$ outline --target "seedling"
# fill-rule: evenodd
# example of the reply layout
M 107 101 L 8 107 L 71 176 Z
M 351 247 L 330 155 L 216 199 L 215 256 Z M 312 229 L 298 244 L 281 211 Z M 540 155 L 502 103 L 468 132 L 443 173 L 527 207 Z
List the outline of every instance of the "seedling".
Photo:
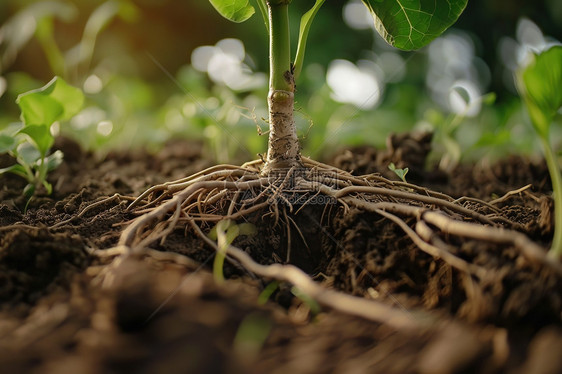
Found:
M 396 168 L 395 164 L 394 163 L 390 163 L 388 166 L 389 170 L 393 171 L 403 182 L 407 183 L 406 178 L 406 174 L 408 173 L 409 169 L 410 168 Z
M 292 0 L 253 0 L 263 17 L 270 42 L 269 60 L 270 70 L 268 103 L 269 111 L 269 141 L 266 162 L 261 174 L 267 174 L 272 171 L 302 166 L 299 145 L 293 116 L 295 83 L 302 69 L 308 36 L 312 23 L 324 0 L 317 0 L 310 10 L 301 17 L 295 59 L 291 60 L 291 46 L 288 8 Z M 422 47 L 440 35 L 456 21 L 466 6 L 468 0 L 438 0 L 432 1 L 410 0 L 406 1 L 394 0 L 363 0 L 366 10 L 373 16 L 375 27 L 381 36 L 391 45 L 404 50 L 412 50 Z M 255 9 L 248 0 L 208 0 L 221 15 L 234 22 L 244 22 L 255 13 Z
M 267 285 L 263 290 L 258 297 L 258 301 L 257 299 L 258 304 L 263 305 L 267 303 L 267 302 L 274 293 L 278 288 L 279 286 L 279 282 L 277 281 L 273 281 Z
M 237 225 L 233 220 L 223 220 L 218 222 L 208 235 L 210 239 L 217 241 L 218 246 L 218 250 L 215 257 L 213 267 L 213 272 L 216 283 L 224 283 L 224 277 L 223 270 L 224 262 L 228 248 L 239 235 L 253 235 L 257 232 L 255 226 L 249 223 L 245 223 Z
M 56 168 L 62 162 L 63 154 L 59 151 L 49 154 L 51 148 L 54 142 L 54 137 L 51 132 L 51 127 L 55 122 L 67 120 L 79 112 L 84 102 L 82 91 L 69 85 L 59 77 L 56 77 L 43 87 L 20 95 L 15 102 L 20 106 L 22 123 L 15 124 L 0 132 L 0 153 L 8 153 L 16 159 L 17 163 L 4 169 L 0 169 L 0 174 L 11 173 L 18 175 L 26 179 L 28 183 L 24 190 L 24 195 L 30 199 L 43 185 L 48 195 L 52 193 L 52 186 L 46 179 L 48 173 Z
M 562 106 L 562 50 L 562 46 L 557 45 L 539 54 L 532 54 L 528 63 L 517 72 L 517 87 L 528 111 L 531 122 L 542 144 L 545 158 L 552 182 L 555 207 L 555 227 L 553 240 L 549 255 L 562 260 L 562 176 L 556 155 L 553 150 L 550 141 L 550 126 Z

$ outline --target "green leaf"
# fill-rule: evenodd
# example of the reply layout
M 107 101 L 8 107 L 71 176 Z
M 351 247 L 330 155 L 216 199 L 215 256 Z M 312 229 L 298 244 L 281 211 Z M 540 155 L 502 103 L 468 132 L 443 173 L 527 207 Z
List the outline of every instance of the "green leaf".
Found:
M 250 223 L 243 223 L 238 225 L 239 229 L 239 235 L 252 236 L 257 234 L 257 230 L 256 226 Z
M 31 167 L 34 164 L 41 159 L 41 155 L 38 149 L 32 144 L 28 142 L 26 142 L 19 145 L 16 152 L 18 157 L 19 162 Z
M 20 107 L 22 114 L 22 120 L 27 125 L 40 125 L 49 126 L 59 120 L 67 120 L 79 112 L 84 102 L 84 95 L 80 89 L 70 86 L 61 77 L 54 77 L 48 84 L 41 88 L 19 95 L 16 101 Z
M 34 144 L 36 145 L 37 149 L 44 158 L 48 151 L 54 143 L 54 137 L 51 135 L 49 127 L 41 125 L 31 125 L 23 128 L 20 132 L 25 134 L 29 136 Z
M 63 155 L 62 151 L 58 150 L 52 154 L 45 158 L 45 160 L 47 167 L 47 171 L 49 172 L 57 168 L 62 163 L 63 159 Z
M 295 286 L 291 287 L 291 292 L 308 306 L 312 314 L 315 315 L 319 314 L 321 312 L 321 308 L 319 303 L 313 298 L 307 294 L 305 293 Z
M 238 23 L 244 22 L 252 16 L 255 12 L 254 7 L 249 4 L 249 0 L 209 0 L 213 7 L 217 10 L 219 14 L 231 21 Z
M 392 46 L 405 50 L 411 50 L 423 47 L 439 36 L 456 21 L 467 5 L 468 0 L 362 0 L 374 18 L 375 27 L 381 36 Z
M 263 19 L 267 32 L 269 32 L 269 24 L 268 11 L 267 7 L 266 0 L 254 0 L 257 4 Z
M 562 106 L 562 63 L 562 46 L 557 45 L 539 54 L 534 54 L 528 64 L 517 72 L 517 77 L 518 89 L 526 105 L 534 127 L 543 138 L 547 139 L 550 125 L 556 114 Z
M 26 185 L 23 191 L 24 196 L 28 198 L 29 200 L 34 194 L 36 189 L 34 184 L 30 183 Z M 26 204 L 26 209 L 24 210 L 27 210 L 27 206 Z M 29 204 L 29 201 L 28 202 Z
M 11 173 L 22 177 L 26 179 L 28 179 L 28 177 L 27 173 L 25 169 L 22 165 L 16 164 L 12 165 L 12 166 L 0 169 L 0 175 L 7 173 Z
M 491 92 L 486 94 L 481 98 L 483 104 L 486 105 L 490 106 L 494 104 L 496 102 L 497 96 L 495 92 Z
M 0 133 L 15 138 L 19 132 L 24 126 L 25 125 L 21 122 L 13 122 L 4 127 Z
M 60 118 L 63 112 L 62 106 L 55 100 L 50 97 L 39 94 L 32 94 L 28 96 L 19 96 L 17 101 L 20 107 L 22 115 L 22 121 L 27 125 L 38 125 L 49 126 Z
M 0 154 L 8 152 L 12 150 L 16 147 L 17 143 L 15 137 L 5 134 L 0 134 Z
M 410 168 L 406 168 L 400 169 L 396 168 L 395 164 L 391 162 L 388 166 L 388 168 L 392 171 L 404 182 L 406 182 L 406 174 L 408 173 L 409 169 Z
M 52 191 L 52 186 L 48 181 L 44 180 L 43 179 L 42 184 L 45 187 L 47 195 L 51 195 Z
M 296 80 L 300 74 L 303 65 L 306 46 L 308 35 L 313 19 L 314 21 L 315 16 L 325 0 L 316 0 L 316 2 L 312 8 L 301 17 L 299 36 L 295 61 L 294 66 L 294 76 Z

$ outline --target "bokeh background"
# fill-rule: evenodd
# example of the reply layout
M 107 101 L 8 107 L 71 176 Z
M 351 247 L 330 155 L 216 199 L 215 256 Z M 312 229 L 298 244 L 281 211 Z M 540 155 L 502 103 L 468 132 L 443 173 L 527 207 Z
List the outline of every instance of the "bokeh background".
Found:
M 253 159 L 257 153 L 265 151 L 266 137 L 257 134 L 267 131 L 266 115 L 267 73 L 267 38 L 261 17 L 257 14 L 245 24 L 233 24 L 220 17 L 206 0 L 83 0 L 67 1 L 1 0 L 0 8 L 0 129 L 19 119 L 19 111 L 15 101 L 18 94 L 43 85 L 57 74 L 86 92 L 87 102 L 82 112 L 69 122 L 54 126 L 53 131 L 75 139 L 85 148 L 101 155 L 115 149 L 147 148 L 155 152 L 172 139 L 189 139 L 203 142 L 208 157 L 219 162 Z M 340 147 L 367 144 L 383 148 L 388 134 L 410 131 L 434 131 L 432 160 L 446 170 L 463 161 L 488 160 L 516 153 L 534 156 L 539 154 L 532 130 L 515 89 L 513 74 L 531 51 L 539 51 L 562 40 L 562 2 L 558 0 L 472 0 L 456 25 L 421 51 L 403 52 L 387 46 L 374 30 L 372 21 L 359 0 L 336 1 L 328 0 L 318 14 L 311 31 L 303 75 L 297 83 L 297 123 L 305 154 L 314 157 L 326 156 Z M 291 9 L 295 37 L 298 30 L 298 21 L 313 1 L 294 0 Z M 552 140 L 558 144 L 562 137 L 556 125 Z

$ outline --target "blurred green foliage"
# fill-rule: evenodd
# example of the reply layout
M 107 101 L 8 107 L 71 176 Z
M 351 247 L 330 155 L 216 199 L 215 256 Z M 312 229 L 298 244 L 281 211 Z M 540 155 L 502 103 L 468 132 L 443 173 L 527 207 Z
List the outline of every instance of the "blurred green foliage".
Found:
M 13 173 L 27 180 L 28 184 L 24 189 L 24 193 L 29 199 L 42 185 L 49 195 L 52 191 L 52 186 L 46 179 L 47 173 L 59 166 L 62 161 L 62 151 L 56 151 L 50 155 L 50 150 L 54 143 L 54 137 L 52 129 L 55 124 L 60 125 L 60 121 L 66 121 L 79 112 L 84 102 L 84 97 L 81 90 L 67 84 L 64 80 L 57 76 L 43 87 L 19 95 L 16 101 L 21 110 L 21 124 L 14 124 L 0 131 L 0 154 L 7 153 L 13 157 L 17 163 L 5 168 L 0 169 L 0 175 L 4 173 Z
M 245 49 L 240 62 L 215 68 L 221 71 L 234 65 L 248 77 L 267 70 L 267 39 L 261 31 L 264 22 L 258 16 L 241 25 L 233 25 L 218 15 L 207 1 L 139 0 L 95 0 L 75 1 L 3 0 L 0 7 L 0 129 L 18 121 L 19 113 L 15 101 L 18 94 L 40 86 L 58 74 L 86 93 L 86 106 L 60 132 L 77 140 L 86 148 L 102 153 L 112 149 L 146 147 L 156 150 L 168 140 L 177 137 L 203 140 L 209 156 L 219 161 L 236 162 L 254 158 L 266 149 L 266 137 L 257 134 L 267 132 L 266 83 L 236 86 L 219 79 L 208 70 L 195 67 L 191 57 L 197 47 L 205 45 L 217 48 L 218 41 L 228 38 L 240 38 Z M 372 144 L 382 148 L 389 133 L 415 130 L 435 132 L 433 161 L 449 169 L 461 161 L 503 156 L 510 153 L 534 154 L 538 149 L 524 112 L 514 90 L 510 60 L 517 66 L 517 54 L 528 47 L 524 29 L 533 37 L 538 35 L 530 24 L 521 25 L 521 16 L 527 16 L 542 29 L 546 42 L 562 39 L 562 10 L 557 1 L 546 0 L 533 2 L 494 0 L 471 0 L 455 28 L 420 52 L 399 52 L 389 47 L 369 28 L 354 30 L 341 17 L 354 0 L 325 3 L 311 28 L 303 72 L 297 84 L 296 120 L 306 156 L 320 157 L 344 145 Z M 326 79 L 336 68 L 372 83 L 371 93 L 364 94 L 366 100 L 344 100 L 337 95 L 337 84 Z M 310 4 L 294 1 L 291 11 L 302 14 Z M 498 98 L 492 104 L 481 99 L 491 92 Z M 555 130 L 552 136 L 555 145 L 562 138 Z M 294 38 L 298 32 L 298 25 L 294 25 Z M 459 84 L 462 90 L 453 92 Z

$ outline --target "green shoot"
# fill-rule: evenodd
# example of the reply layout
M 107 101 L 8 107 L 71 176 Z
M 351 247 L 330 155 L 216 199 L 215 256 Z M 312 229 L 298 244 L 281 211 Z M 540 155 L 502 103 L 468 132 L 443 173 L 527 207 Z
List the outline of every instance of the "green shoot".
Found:
M 258 297 L 258 304 L 263 305 L 268 301 L 275 291 L 279 286 L 279 282 L 277 281 L 272 281 L 272 282 L 268 284 L 260 294 Z
M 295 79 L 298 79 L 303 66 L 304 60 L 305 51 L 307 42 L 308 34 L 313 20 L 315 16 L 325 0 L 317 0 L 314 6 L 307 12 L 302 16 L 300 24 L 299 36 L 296 55 L 294 65 L 294 72 L 293 72 Z
M 388 166 L 388 168 L 396 174 L 402 181 L 406 183 L 406 174 L 408 173 L 409 169 L 410 168 L 406 168 L 400 169 L 396 168 L 395 164 L 391 162 Z
M 51 148 L 54 143 L 54 137 L 51 133 L 51 127 L 55 122 L 68 120 L 80 111 L 84 101 L 82 91 L 69 85 L 59 77 L 55 77 L 44 87 L 19 95 L 16 102 L 20 106 L 22 123 L 12 125 L 0 132 L 0 153 L 9 153 L 18 163 L 0 170 L 0 174 L 11 173 L 18 175 L 26 179 L 28 183 L 24 190 L 24 195 L 30 199 L 42 185 L 49 195 L 52 191 L 52 187 L 46 179 L 48 173 L 60 165 L 63 157 L 62 152 L 58 151 L 49 154 Z
M 269 335 L 272 327 L 272 321 L 266 316 L 259 313 L 251 313 L 244 318 L 240 324 L 236 333 L 233 344 L 233 351 L 241 358 L 247 360 L 254 360 L 258 355 Z
M 304 303 L 307 305 L 312 315 L 316 315 L 320 313 L 321 312 L 321 308 L 317 301 L 315 300 L 307 294 L 303 292 L 298 288 L 294 286 L 291 288 L 291 292 Z
M 228 248 L 239 235 L 253 235 L 257 232 L 255 226 L 249 223 L 245 223 L 238 225 L 232 220 L 223 220 L 218 222 L 216 226 L 212 229 L 208 235 L 210 239 L 217 241 L 218 247 L 217 253 L 216 253 L 213 265 L 213 272 L 216 283 L 222 284 L 225 280 L 223 270 L 225 260 Z
M 562 177 L 558 161 L 550 143 L 550 127 L 552 122 L 562 106 L 562 50 L 562 46 L 557 45 L 541 53 L 532 55 L 529 63 L 517 72 L 517 86 L 528 112 L 533 126 L 541 141 L 545 158 L 552 182 L 555 211 L 555 223 L 554 236 L 549 255 L 562 260 Z

